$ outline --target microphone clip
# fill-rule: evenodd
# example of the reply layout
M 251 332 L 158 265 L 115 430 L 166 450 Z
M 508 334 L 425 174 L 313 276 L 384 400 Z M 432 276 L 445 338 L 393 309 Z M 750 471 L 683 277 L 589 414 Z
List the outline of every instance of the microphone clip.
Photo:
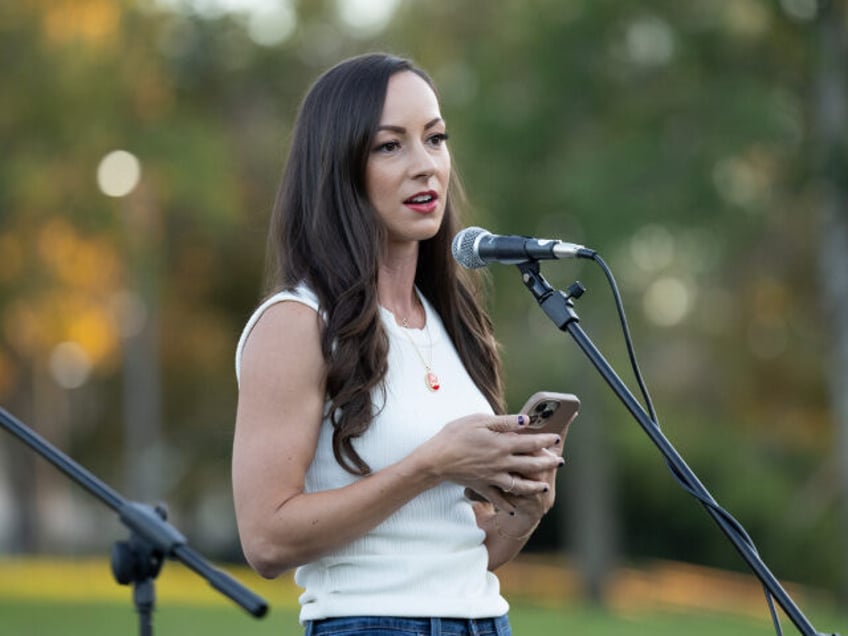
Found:
M 572 299 L 575 300 L 579 299 L 588 289 L 579 281 L 573 283 L 566 289 L 565 294 L 566 298 L 570 300 Z
M 522 272 L 522 281 L 534 297 L 539 305 L 545 313 L 560 330 L 565 330 L 568 324 L 574 322 L 579 322 L 579 318 L 574 310 L 574 300 L 585 294 L 586 288 L 578 281 L 569 286 L 567 292 L 557 291 L 551 286 L 541 274 L 539 262 L 533 260 L 517 264 L 518 269 Z

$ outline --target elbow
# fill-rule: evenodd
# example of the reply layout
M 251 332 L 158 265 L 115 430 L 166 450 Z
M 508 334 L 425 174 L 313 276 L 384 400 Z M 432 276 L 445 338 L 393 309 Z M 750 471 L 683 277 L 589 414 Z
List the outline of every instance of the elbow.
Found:
M 275 550 L 258 548 L 259 547 L 248 548 L 246 545 L 243 549 L 247 562 L 254 571 L 262 577 L 266 579 L 274 579 L 296 566 L 285 561 L 280 556 Z
M 242 537 L 242 549 L 248 565 L 258 574 L 265 579 L 273 579 L 301 564 L 283 547 L 270 541 L 254 538 L 246 538 Z
M 264 561 L 260 559 L 255 559 L 248 557 L 248 563 L 255 572 L 263 578 L 268 579 L 275 579 L 289 569 L 274 562 L 270 561 Z
M 272 516 L 259 514 L 250 514 L 244 510 L 240 515 L 237 510 L 236 518 L 242 550 L 247 562 L 256 573 L 267 579 L 273 579 L 290 570 L 309 562 L 317 556 L 311 535 L 304 538 L 298 524 L 284 523 Z

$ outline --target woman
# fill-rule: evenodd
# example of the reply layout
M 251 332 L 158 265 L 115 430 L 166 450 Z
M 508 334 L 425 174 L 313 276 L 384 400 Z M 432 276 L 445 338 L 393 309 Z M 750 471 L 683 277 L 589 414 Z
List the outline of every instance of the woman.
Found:
M 301 105 L 271 225 L 269 252 L 275 259 L 274 282 L 278 290 L 257 309 L 244 329 L 237 352 L 239 398 L 233 453 L 233 487 L 239 532 L 247 561 L 268 579 L 297 566 L 296 581 L 303 588 L 301 616 L 307 634 L 432 633 L 509 633 L 506 605 L 492 571 L 516 555 L 554 500 L 554 471 L 562 463 L 559 437 L 550 434 L 518 435 L 527 418 L 503 414 L 500 366 L 490 324 L 466 276 L 450 258 L 450 241 L 457 228 L 453 203 L 455 193 L 445 125 L 431 80 L 407 60 L 375 53 L 350 59 L 325 72 L 314 84 Z M 472 491 L 489 501 L 471 501 Z

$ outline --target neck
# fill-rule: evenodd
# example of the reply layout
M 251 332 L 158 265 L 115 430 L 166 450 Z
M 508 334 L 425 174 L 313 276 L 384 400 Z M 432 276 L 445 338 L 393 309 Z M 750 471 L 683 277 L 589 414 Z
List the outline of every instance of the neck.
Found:
M 381 305 L 393 313 L 399 325 L 405 320 L 410 327 L 423 328 L 425 321 L 425 315 L 414 289 L 414 284 L 417 266 L 418 250 L 418 243 L 410 243 L 403 249 L 387 249 L 378 272 L 378 294 Z

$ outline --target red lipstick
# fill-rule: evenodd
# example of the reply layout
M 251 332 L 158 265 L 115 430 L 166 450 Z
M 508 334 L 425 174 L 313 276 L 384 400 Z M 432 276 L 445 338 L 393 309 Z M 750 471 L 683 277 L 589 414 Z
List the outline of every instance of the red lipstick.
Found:
M 431 190 L 419 192 L 403 201 L 403 203 L 412 210 L 421 214 L 428 214 L 434 211 L 438 204 L 439 197 L 437 192 Z

